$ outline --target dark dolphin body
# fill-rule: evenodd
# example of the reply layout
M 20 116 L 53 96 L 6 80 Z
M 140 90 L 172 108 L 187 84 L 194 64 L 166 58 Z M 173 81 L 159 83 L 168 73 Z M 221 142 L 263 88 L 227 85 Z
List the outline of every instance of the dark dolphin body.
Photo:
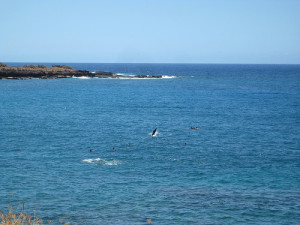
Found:
M 155 128 L 152 133 L 152 136 L 155 136 L 157 131 L 157 128 Z

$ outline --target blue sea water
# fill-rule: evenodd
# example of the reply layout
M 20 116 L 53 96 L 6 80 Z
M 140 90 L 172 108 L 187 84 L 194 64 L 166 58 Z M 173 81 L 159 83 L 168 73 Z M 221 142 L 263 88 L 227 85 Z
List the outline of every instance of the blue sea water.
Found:
M 176 76 L 169 79 L 108 79 L 0 80 L 0 209 L 6 211 L 9 204 L 15 207 L 24 203 L 28 212 L 35 210 L 38 217 L 58 223 L 64 221 L 74 224 L 147 224 L 147 219 L 151 219 L 152 224 L 299 224 L 300 218 L 300 65 L 228 65 L 206 64 L 67 64 L 75 68 L 92 71 L 103 70 L 117 73 Z M 159 132 L 155 138 L 150 135 L 157 126 Z M 196 126 L 200 129 L 189 129 Z M 23 65 L 12 63 L 8 65 Z

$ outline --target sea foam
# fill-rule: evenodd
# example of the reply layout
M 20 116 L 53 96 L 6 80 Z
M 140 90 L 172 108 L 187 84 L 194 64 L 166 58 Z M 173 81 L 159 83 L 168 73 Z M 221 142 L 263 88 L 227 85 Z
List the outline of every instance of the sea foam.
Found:
M 97 158 L 93 159 L 85 159 L 81 161 L 88 163 L 92 163 L 96 164 L 97 163 L 109 166 L 114 166 L 124 164 L 121 161 L 113 159 L 114 160 L 105 160 L 100 158 Z
M 167 79 L 176 78 L 176 76 L 162 75 L 163 80 L 164 79 Z

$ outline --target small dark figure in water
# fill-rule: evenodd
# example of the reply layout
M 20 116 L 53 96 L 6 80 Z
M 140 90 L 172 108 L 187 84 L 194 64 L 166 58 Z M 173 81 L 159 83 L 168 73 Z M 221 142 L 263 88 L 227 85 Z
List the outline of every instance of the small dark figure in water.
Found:
M 112 151 L 116 151 L 116 148 L 114 147 L 113 146 Z
M 89 152 L 94 152 L 96 150 L 90 149 Z
M 189 129 L 200 129 L 197 127 L 192 127 Z
M 155 136 L 157 132 L 157 128 L 155 128 L 152 133 L 152 136 Z

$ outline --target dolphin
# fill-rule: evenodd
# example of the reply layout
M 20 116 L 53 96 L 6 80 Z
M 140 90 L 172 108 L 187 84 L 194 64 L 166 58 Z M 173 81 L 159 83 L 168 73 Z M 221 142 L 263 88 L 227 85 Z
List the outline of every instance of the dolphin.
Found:
M 156 136 L 157 130 L 157 128 L 155 128 L 152 133 L 152 136 Z

